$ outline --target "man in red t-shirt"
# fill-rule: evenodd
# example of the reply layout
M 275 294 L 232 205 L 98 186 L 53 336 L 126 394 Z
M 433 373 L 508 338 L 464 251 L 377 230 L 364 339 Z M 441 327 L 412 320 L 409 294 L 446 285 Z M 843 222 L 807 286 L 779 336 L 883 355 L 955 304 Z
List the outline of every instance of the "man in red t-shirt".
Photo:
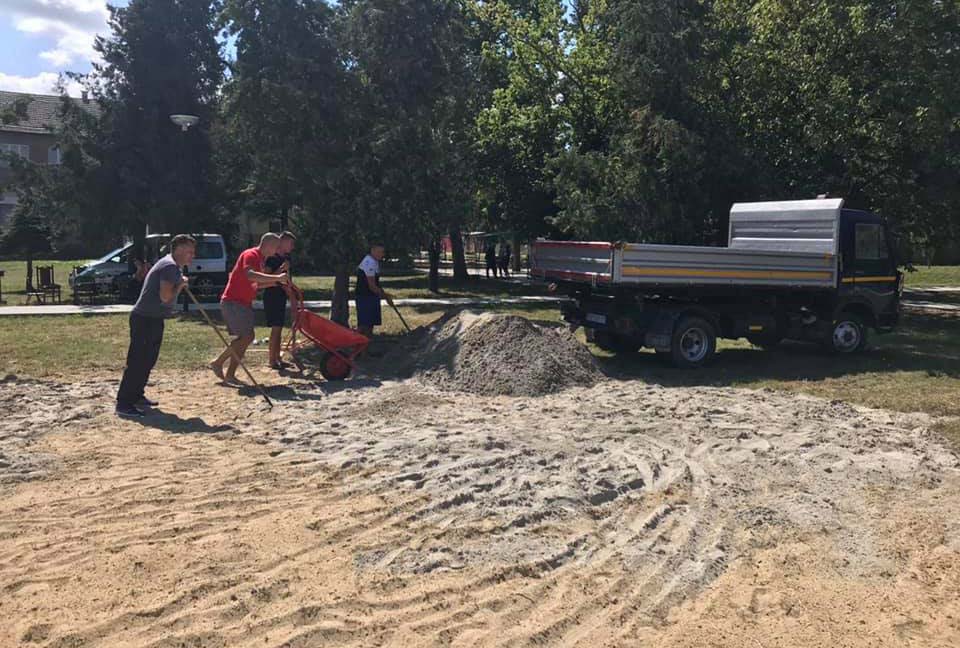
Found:
M 245 250 L 239 257 L 229 276 L 227 285 L 221 297 L 221 313 L 227 325 L 228 330 L 235 338 L 227 349 L 209 364 L 210 369 L 224 382 L 236 382 L 235 374 L 238 364 L 238 359 L 242 359 L 247 348 L 254 341 L 254 313 L 252 305 L 258 289 L 285 283 L 289 280 L 287 273 L 269 274 L 263 272 L 264 260 L 276 253 L 281 241 L 280 236 L 272 233 L 265 233 L 262 238 L 259 246 Z M 224 363 L 229 363 L 225 372 Z

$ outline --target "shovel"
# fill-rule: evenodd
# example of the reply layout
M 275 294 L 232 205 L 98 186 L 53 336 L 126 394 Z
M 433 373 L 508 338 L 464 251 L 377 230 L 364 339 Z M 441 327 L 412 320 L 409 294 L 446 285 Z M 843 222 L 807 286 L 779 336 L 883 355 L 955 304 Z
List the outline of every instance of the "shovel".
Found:
M 393 309 L 406 329 L 408 333 L 413 331 L 406 322 L 402 315 L 398 309 L 393 302 L 392 298 L 387 298 L 387 302 Z

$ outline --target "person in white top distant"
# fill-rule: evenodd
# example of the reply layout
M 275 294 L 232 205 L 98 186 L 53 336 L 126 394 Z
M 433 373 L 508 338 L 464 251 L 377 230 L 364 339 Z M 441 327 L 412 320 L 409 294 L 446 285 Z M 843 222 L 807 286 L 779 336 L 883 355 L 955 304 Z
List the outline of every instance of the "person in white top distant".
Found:
M 382 324 L 381 307 L 381 298 L 392 304 L 392 299 L 380 286 L 380 262 L 384 258 L 385 250 L 384 246 L 378 243 L 371 246 L 369 254 L 365 256 L 357 268 L 355 294 L 358 325 L 358 330 L 368 337 L 373 337 L 373 328 Z

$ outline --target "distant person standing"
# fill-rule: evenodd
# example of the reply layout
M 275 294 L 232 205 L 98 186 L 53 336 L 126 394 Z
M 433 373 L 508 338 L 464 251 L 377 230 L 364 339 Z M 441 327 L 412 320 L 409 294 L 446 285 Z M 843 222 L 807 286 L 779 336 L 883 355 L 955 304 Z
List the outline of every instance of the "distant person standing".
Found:
M 116 414 L 124 418 L 139 418 L 145 415 L 141 408 L 156 406 L 156 402 L 146 398 L 144 390 L 158 358 L 163 338 L 165 318 L 172 316 L 177 297 L 187 284 L 187 278 L 182 275 L 180 268 L 189 265 L 194 258 L 196 242 L 192 237 L 182 234 L 174 237 L 170 244 L 171 253 L 158 260 L 145 275 L 142 289 L 129 318 L 130 338 L 125 367 L 117 395 Z
M 486 269 L 486 278 L 490 278 L 491 270 L 495 279 L 497 276 L 497 257 L 495 244 L 491 242 L 487 246 L 485 251 Z
M 505 241 L 501 246 L 501 252 L 499 260 L 500 271 L 501 277 L 509 278 L 509 268 L 512 252 L 510 244 Z
M 375 244 L 371 246 L 369 254 L 365 256 L 357 268 L 355 294 L 358 326 L 358 330 L 368 337 L 372 337 L 374 327 L 382 324 L 381 305 L 381 298 L 392 304 L 392 299 L 380 286 L 381 269 L 380 264 L 386 251 L 382 244 Z
M 263 300 L 266 324 L 271 330 L 269 345 L 269 367 L 279 370 L 286 366 L 281 359 L 281 351 L 282 331 L 286 321 L 287 299 L 287 290 L 285 286 L 275 285 L 265 289 L 263 293 Z M 270 274 L 290 273 L 290 255 L 294 247 L 296 239 L 295 235 L 288 231 L 284 231 L 280 236 L 280 243 L 276 254 L 267 258 L 264 264 L 266 272 Z
M 261 238 L 260 245 L 246 250 L 240 254 L 234 267 L 230 274 L 220 302 L 221 312 L 229 332 L 235 338 L 228 347 L 214 360 L 208 365 L 217 377 L 226 382 L 236 382 L 235 372 L 248 347 L 254 341 L 255 323 L 253 304 L 257 289 L 286 283 L 288 276 L 285 272 L 270 274 L 264 272 L 264 261 L 278 252 L 281 240 L 280 236 L 273 233 L 266 233 Z M 224 372 L 224 364 L 228 366 Z

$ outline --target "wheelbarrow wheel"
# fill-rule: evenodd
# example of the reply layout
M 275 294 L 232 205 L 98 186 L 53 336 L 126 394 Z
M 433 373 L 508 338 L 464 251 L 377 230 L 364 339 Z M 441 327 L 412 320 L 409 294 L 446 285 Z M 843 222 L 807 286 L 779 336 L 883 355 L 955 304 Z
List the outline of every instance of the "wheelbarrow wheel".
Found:
M 321 359 L 320 366 L 321 373 L 326 380 L 331 381 L 338 381 L 346 379 L 349 375 L 351 371 L 351 365 L 340 356 L 331 352 L 326 352 Z

